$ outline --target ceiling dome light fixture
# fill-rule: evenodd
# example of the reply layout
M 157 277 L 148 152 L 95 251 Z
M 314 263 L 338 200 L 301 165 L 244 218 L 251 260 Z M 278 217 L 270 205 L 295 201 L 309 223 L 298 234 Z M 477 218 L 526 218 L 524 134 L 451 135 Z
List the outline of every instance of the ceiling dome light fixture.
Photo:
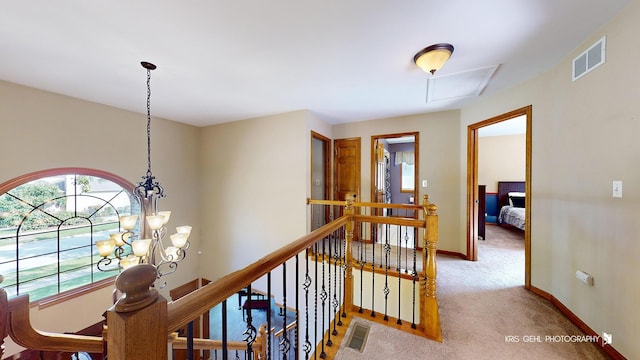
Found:
M 427 47 L 418 52 L 414 57 L 415 64 L 426 72 L 433 74 L 443 66 L 450 57 L 454 50 L 453 45 L 446 43 L 439 43 Z

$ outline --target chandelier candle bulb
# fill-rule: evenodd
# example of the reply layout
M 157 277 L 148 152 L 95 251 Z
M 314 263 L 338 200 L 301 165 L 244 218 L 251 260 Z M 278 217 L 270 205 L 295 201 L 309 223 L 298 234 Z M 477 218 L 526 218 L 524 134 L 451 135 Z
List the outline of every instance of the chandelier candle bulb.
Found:
M 180 226 L 175 228 L 178 233 L 185 234 L 188 236 L 189 236 L 192 228 L 191 226 Z
M 165 253 L 169 259 L 174 260 L 176 260 L 178 257 L 178 253 L 179 249 L 176 247 L 168 247 L 165 251 Z
M 165 217 L 162 215 L 151 215 L 146 217 L 147 222 L 151 230 L 157 230 L 161 228 L 163 226 Z
M 99 253 L 101 257 L 106 257 L 110 255 L 114 249 L 116 244 L 114 240 L 110 239 L 106 239 L 108 240 L 104 240 L 96 241 L 96 245 Z
M 189 234 L 181 233 L 177 233 L 170 236 L 173 245 L 178 248 L 181 248 L 185 246 L 187 241 L 188 235 Z
M 135 256 L 131 255 L 123 259 L 121 259 L 119 263 L 122 269 L 124 270 L 139 263 L 139 258 Z
M 148 252 L 151 243 L 151 239 L 139 239 L 141 240 L 137 240 L 133 241 L 132 246 L 133 252 L 135 256 L 140 257 L 146 256 Z
M 123 229 L 129 231 L 134 229 L 138 218 L 138 215 L 130 215 L 126 216 L 120 216 L 120 223 Z
M 159 211 L 156 215 L 163 216 L 163 225 L 167 224 L 170 218 L 171 212 L 172 211 Z
M 129 237 L 128 235 L 131 233 L 126 232 L 122 232 L 120 233 L 116 233 L 110 234 L 110 239 L 114 241 L 115 246 L 121 247 L 125 245 L 126 241 Z

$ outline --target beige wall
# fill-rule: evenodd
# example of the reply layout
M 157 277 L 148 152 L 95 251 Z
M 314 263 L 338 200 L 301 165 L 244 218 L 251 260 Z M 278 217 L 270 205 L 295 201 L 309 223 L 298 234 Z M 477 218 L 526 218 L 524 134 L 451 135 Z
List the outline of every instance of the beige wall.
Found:
M 290 113 L 215 125 L 201 129 L 201 192 L 203 200 L 202 215 L 203 232 L 206 240 L 203 244 L 201 269 L 202 275 L 213 280 L 234 270 L 238 270 L 306 233 L 306 202 L 310 165 L 310 134 L 307 130 L 307 111 L 298 111 Z
M 458 111 L 443 112 L 384 119 L 345 124 L 334 125 L 333 130 L 334 139 L 357 137 L 361 137 L 361 194 L 363 201 L 369 201 L 371 194 L 371 136 L 415 131 L 419 132 L 419 185 L 424 179 L 428 180 L 428 188 L 419 188 L 419 199 L 425 194 L 429 195 L 430 201 L 438 206 L 439 222 L 439 241 L 438 248 L 456 252 L 463 252 L 467 245 L 460 246 L 465 230 L 458 225 L 462 220 L 459 205 L 464 195 L 460 191 L 460 184 L 459 169 L 461 165 L 461 157 L 459 143 L 459 135 L 461 131 Z
M 526 157 L 526 135 L 522 134 L 520 135 L 490 136 L 480 137 L 478 141 L 478 184 L 482 185 L 486 185 L 486 192 L 497 192 L 497 183 L 500 181 L 525 181 Z
M 640 143 L 637 139 L 640 127 L 637 102 L 640 97 L 640 75 L 637 70 L 637 59 L 640 55 L 640 47 L 635 46 L 640 28 L 640 6 L 635 1 L 617 18 L 587 39 L 559 65 L 546 73 L 508 91 L 482 101 L 462 110 L 462 126 L 468 125 L 529 104 L 533 104 L 531 205 L 532 285 L 552 294 L 600 335 L 604 331 L 613 334 L 613 346 L 628 358 L 640 358 L 640 348 L 636 339 L 640 329 L 640 288 L 634 275 L 639 272 L 637 256 L 640 252 L 638 215 L 640 211 L 640 169 L 637 165 Z M 571 82 L 571 60 L 604 35 L 608 37 L 606 63 L 575 82 Z M 594 275 L 595 283 L 591 288 L 575 279 L 575 270 L 582 270 Z M 612 198 L 612 180 L 623 180 L 623 198 Z M 461 148 L 466 149 L 466 135 L 460 134 Z M 461 168 L 461 178 L 466 179 L 466 169 Z M 464 202 L 460 203 L 460 211 L 464 210 Z
M 146 172 L 146 115 L 129 112 L 93 103 L 49 93 L 0 81 L 0 161 L 2 168 L 0 175 L 0 183 L 24 174 L 40 170 L 61 167 L 82 167 L 98 169 L 114 173 L 136 184 Z M 195 230 L 191 238 L 193 250 L 187 257 L 193 260 L 190 264 L 181 264 L 177 273 L 167 279 L 169 289 L 190 280 L 197 275 L 197 252 L 199 245 L 199 236 L 197 183 L 197 128 L 161 119 L 153 119 L 153 134 L 152 153 L 154 174 L 165 188 L 168 196 L 160 202 L 160 207 L 173 210 L 170 224 L 178 225 L 186 223 L 193 225 Z M 64 332 L 76 331 L 102 320 L 102 313 L 110 305 L 111 287 L 74 300 L 40 310 L 36 307 L 32 308 L 33 325 L 43 330 Z M 77 313 L 80 308 L 83 316 L 69 316 Z M 16 347 L 10 343 L 7 353 Z M 145 110 L 145 104 L 141 101 L 141 111 Z

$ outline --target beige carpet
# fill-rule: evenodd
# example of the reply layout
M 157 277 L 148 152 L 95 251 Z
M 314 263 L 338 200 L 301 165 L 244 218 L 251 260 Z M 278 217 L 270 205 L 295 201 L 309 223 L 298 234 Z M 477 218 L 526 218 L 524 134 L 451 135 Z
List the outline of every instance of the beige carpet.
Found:
M 524 289 L 524 256 L 522 232 L 516 229 L 507 230 L 496 226 L 487 226 L 487 240 L 479 242 L 479 261 L 471 262 L 447 256 L 438 256 L 438 291 L 443 338 L 442 344 L 382 326 L 364 319 L 354 318 L 351 322 L 351 328 L 357 322 L 372 326 L 363 354 L 343 345 L 335 358 L 340 360 L 363 359 L 607 359 L 597 344 L 585 342 L 554 342 L 546 340 L 547 335 L 560 340 L 565 335 L 585 335 L 549 303 Z M 527 339 L 542 342 L 525 342 L 525 336 L 533 336 Z M 348 332 L 345 341 L 350 337 Z

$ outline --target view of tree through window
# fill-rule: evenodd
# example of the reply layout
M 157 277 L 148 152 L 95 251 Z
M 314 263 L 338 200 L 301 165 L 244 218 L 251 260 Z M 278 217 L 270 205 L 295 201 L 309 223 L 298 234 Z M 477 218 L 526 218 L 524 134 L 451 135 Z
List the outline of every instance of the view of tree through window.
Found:
M 112 181 L 94 176 L 70 174 L 46 177 L 22 184 L 0 195 L 0 272 L 5 279 L 2 285 L 11 296 L 29 293 L 31 301 L 40 299 L 117 275 L 118 269 L 115 263 L 110 271 L 102 272 L 97 269 L 96 264 L 100 257 L 95 246 L 96 241 L 109 238 L 109 234 L 120 231 L 119 216 L 139 213 L 139 205 L 131 193 Z

